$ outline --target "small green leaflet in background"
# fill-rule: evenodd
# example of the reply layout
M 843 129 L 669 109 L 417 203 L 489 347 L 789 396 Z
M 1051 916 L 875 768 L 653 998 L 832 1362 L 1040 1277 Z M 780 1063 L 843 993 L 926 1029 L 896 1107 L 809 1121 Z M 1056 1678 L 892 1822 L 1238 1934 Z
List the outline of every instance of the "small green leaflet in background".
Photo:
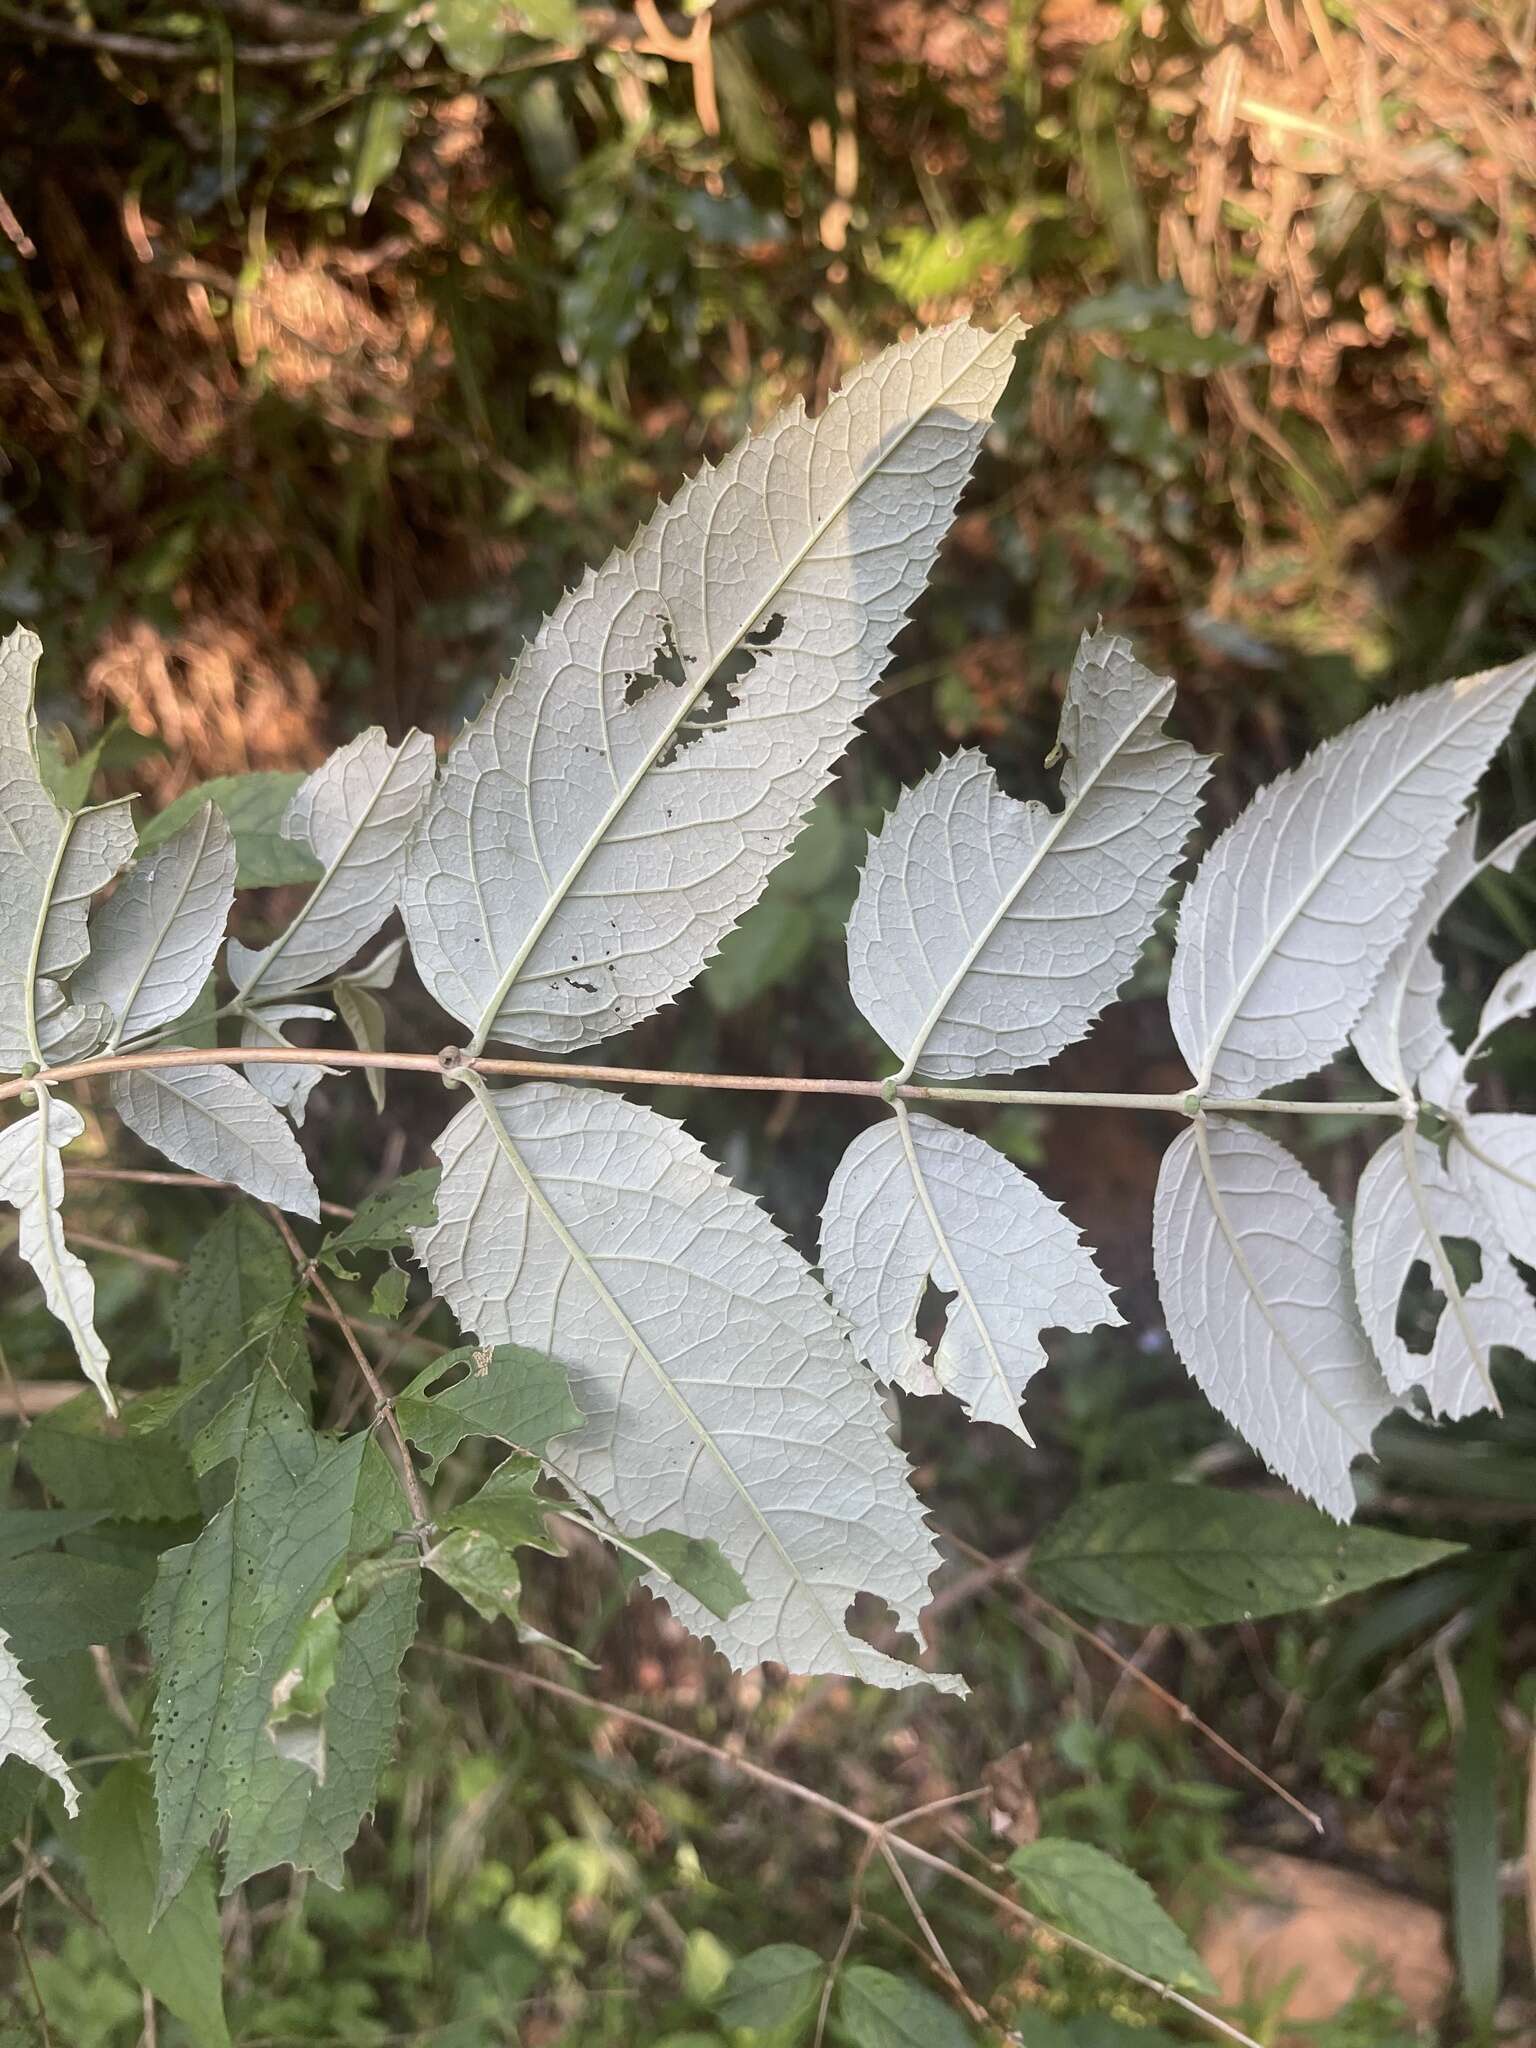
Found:
M 409 1284 L 409 1275 L 402 1269 L 390 1262 L 375 1283 L 370 1293 L 370 1308 L 373 1315 L 392 1321 L 400 1317 L 405 1305 Z
M 1203 1963 L 1143 1879 L 1108 1855 L 1088 1845 L 1064 1839 L 1044 1837 L 1016 1850 L 1007 1863 L 1024 1903 L 1046 1921 L 1106 1955 L 1160 1981 L 1208 1993 L 1216 1989 Z
M 147 755 L 166 755 L 162 743 L 139 734 L 125 716 L 115 717 L 99 734 L 71 759 L 66 760 L 56 733 L 45 728 L 38 729 L 38 767 L 43 783 L 56 802 L 68 810 L 77 811 L 86 805 L 93 781 L 101 769 L 129 770 Z
M 403 1432 L 430 1460 L 429 1478 L 468 1435 L 488 1436 L 527 1450 L 540 1451 L 556 1438 L 577 1428 L 584 1418 L 572 1398 L 564 1368 L 544 1354 L 509 1343 L 501 1346 L 467 1346 L 443 1355 L 413 1380 L 397 1399 L 394 1410 Z
M 1142 1482 L 1103 1489 L 1080 1498 L 1033 1547 L 1029 1580 L 1051 1599 L 1095 1614 L 1144 1625 L 1209 1626 L 1321 1606 L 1384 1581 L 1396 1579 L 1457 1554 L 1462 1546 L 1341 1524 L 1309 1505 L 1196 1486 Z
M 212 802 L 223 814 L 234 835 L 238 854 L 237 886 L 276 886 L 316 882 L 323 870 L 308 849 L 282 836 L 279 828 L 291 798 L 306 778 L 301 772 L 259 771 L 212 779 L 186 791 L 144 825 L 137 840 L 140 855 L 153 850 L 186 823 L 205 802 Z
M 870 1965 L 850 1964 L 838 1980 L 835 2009 L 838 2022 L 852 2048 L 976 2048 L 976 2035 L 951 2007 L 925 1987 Z
M 514 11 L 519 23 L 529 34 L 542 39 L 578 46 L 585 42 L 586 36 L 577 0 L 516 0 Z
M 547 1527 L 547 1516 L 561 1505 L 537 1491 L 542 1468 L 539 1458 L 515 1454 L 503 1462 L 474 1496 L 438 1517 L 442 1529 L 479 1532 L 509 1548 L 533 1547 L 552 1555 L 565 1555 L 564 1547 Z
M 144 1766 L 127 1761 L 114 1767 L 87 1798 L 79 1825 L 90 1903 L 135 1980 L 183 2023 L 197 2048 L 229 2048 L 230 2038 L 223 2013 L 220 1926 L 210 1863 L 201 1858 L 175 1899 L 151 1927 L 150 1910 L 158 1888 L 159 1859 L 152 1788 Z
M 0 1627 L 10 1639 L 15 1656 L 26 1666 L 101 1644 L 117 1643 L 137 1629 L 142 1604 L 153 1575 L 149 1560 L 131 1564 L 107 1562 L 50 1551 L 40 1551 L 9 1563 L 0 1577 Z
M 744 2028 L 763 2033 L 782 2028 L 786 2032 L 809 2021 L 818 2009 L 825 1977 L 825 1963 L 813 1952 L 796 1944 L 773 1944 L 748 1954 L 735 1963 L 724 1983 L 709 2001 L 720 2023 L 731 2030 Z
M 751 1597 L 744 1581 L 713 1539 L 693 1537 L 669 1530 L 657 1530 L 640 1537 L 625 1535 L 624 1543 L 650 1561 L 660 1572 L 698 1600 L 711 1613 L 724 1620 Z M 641 1566 L 620 1554 L 629 1576 L 637 1576 Z
M 368 95 L 353 122 L 349 175 L 350 180 L 349 207 L 354 216 L 366 215 L 377 188 L 394 174 L 412 121 L 409 102 L 395 93 L 377 92 Z
M 406 1175 L 363 1202 L 345 1226 L 325 1237 L 318 1259 L 340 1278 L 356 1279 L 355 1254 L 367 1251 L 391 1251 L 409 1245 L 411 1230 L 429 1225 L 433 1219 L 435 1194 L 439 1176 L 436 1169 L 423 1169 Z
M 468 1603 L 485 1621 L 504 1619 L 520 1622 L 521 1577 L 513 1551 L 495 1538 L 471 1529 L 456 1529 L 443 1536 L 426 1555 L 425 1564 Z
M 35 1509 L 0 1509 L 0 1562 L 9 1561 L 52 1546 L 58 1540 L 92 1528 L 107 1518 L 105 1509 Z
M 428 25 L 451 67 L 477 79 L 496 67 L 505 48 L 506 33 L 502 26 L 504 12 L 502 0 L 436 0 L 428 18 Z

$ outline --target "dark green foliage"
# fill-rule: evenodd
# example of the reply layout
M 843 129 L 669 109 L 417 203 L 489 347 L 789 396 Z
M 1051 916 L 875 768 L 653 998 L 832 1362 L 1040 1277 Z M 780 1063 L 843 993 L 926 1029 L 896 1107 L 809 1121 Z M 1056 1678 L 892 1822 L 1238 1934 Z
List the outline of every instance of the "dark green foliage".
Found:
M 1317 1607 L 1455 1556 L 1460 1546 L 1340 1523 L 1302 1502 L 1259 1498 L 1210 1488 L 1139 1483 L 1086 1494 L 1042 1536 L 1031 1557 L 1031 1581 L 1053 1598 L 1088 1612 L 1148 1626 L 1167 1624 L 1205 1627 Z

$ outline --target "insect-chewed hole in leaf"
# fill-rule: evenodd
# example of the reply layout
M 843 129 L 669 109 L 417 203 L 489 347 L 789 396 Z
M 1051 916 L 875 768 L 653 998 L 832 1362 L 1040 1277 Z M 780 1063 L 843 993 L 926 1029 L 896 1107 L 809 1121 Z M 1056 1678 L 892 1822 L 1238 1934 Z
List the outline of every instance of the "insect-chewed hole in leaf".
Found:
M 460 1359 L 420 1391 L 427 1398 L 438 1397 L 472 1376 L 472 1366 Z
M 717 666 L 700 694 L 657 759 L 657 768 L 669 767 L 687 749 L 722 724 L 741 701 L 741 693 L 761 651 L 777 640 L 785 624 L 783 614 L 775 614 L 743 637 L 741 644 Z M 665 630 L 655 674 L 631 679 L 626 689 L 626 702 L 635 701 L 657 682 L 674 680 L 672 662 L 681 667 L 669 626 Z
M 1408 1352 L 1421 1356 L 1430 1353 L 1446 1303 L 1445 1293 L 1433 1283 L 1428 1261 L 1420 1259 L 1410 1267 L 1399 1302 L 1396 1333 Z M 1441 1239 L 1457 1285 L 1464 1295 L 1482 1276 L 1482 1253 L 1473 1239 L 1451 1236 Z
M 925 1284 L 919 1301 L 916 1318 L 917 1335 L 924 1348 L 929 1367 L 935 1372 L 934 1387 L 939 1388 L 933 1361 L 948 1324 L 950 1307 L 957 1297 L 957 1291 L 943 1289 L 930 1277 Z
M 855 1595 L 846 1613 L 845 1622 L 849 1634 L 888 1655 L 904 1661 L 914 1661 L 920 1656 L 924 1646 L 913 1633 L 900 1629 L 894 1607 L 877 1595 L 862 1590 Z
M 631 673 L 627 679 L 624 692 L 624 704 L 633 706 L 662 686 L 682 687 L 687 681 L 687 668 L 679 649 L 670 619 L 662 618 L 660 644 L 649 666 Z

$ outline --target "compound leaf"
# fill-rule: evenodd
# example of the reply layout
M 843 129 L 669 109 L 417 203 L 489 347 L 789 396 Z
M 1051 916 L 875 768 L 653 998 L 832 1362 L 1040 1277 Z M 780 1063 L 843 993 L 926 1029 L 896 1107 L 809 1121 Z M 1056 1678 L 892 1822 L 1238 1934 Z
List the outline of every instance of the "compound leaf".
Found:
M 772 1658 L 801 1673 L 847 1672 L 884 1685 L 906 1685 L 924 1676 L 849 1635 L 844 1616 L 862 1588 L 888 1601 L 901 1628 L 914 1628 L 936 1555 L 874 1388 L 805 1265 L 755 1203 L 725 1180 L 686 1131 L 650 1110 L 612 1096 L 541 1084 L 475 1098 L 439 1138 L 438 1222 L 416 1235 L 416 1250 L 461 1323 L 492 1344 L 533 1326 L 564 1365 L 585 1421 L 556 1445 L 560 1472 L 603 1501 L 616 1527 L 641 1537 L 661 1527 L 715 1540 L 752 1595 L 725 1623 L 670 1583 L 654 1586 L 687 1624 L 744 1667 Z
M 1174 1032 L 1201 1090 L 1219 1096 L 1248 1096 L 1310 1074 L 1342 1047 L 1409 926 L 1449 842 L 1464 803 L 1536 678 L 1535 656 L 1382 706 L 1266 786 L 1209 851 L 1181 904 L 1168 999 Z
M 955 753 L 901 798 L 872 847 L 848 929 L 851 990 L 862 1012 L 902 1060 L 901 1072 L 959 1081 L 1043 1064 L 1083 1035 L 1129 977 L 1195 821 L 1209 762 L 1163 730 L 1175 685 L 1136 662 L 1127 641 L 1102 632 L 1082 637 L 1062 710 L 1058 750 L 1064 757 L 1059 811 L 1005 796 L 986 757 L 974 749 Z
M 1354 1514 L 1351 1461 L 1370 1452 L 1373 1431 L 1395 1403 L 1372 1357 L 1353 1302 L 1345 1228 L 1323 1191 L 1287 1151 L 1268 1136 L 1225 1119 L 1199 1119 L 1179 1135 L 1164 1157 L 1155 1199 L 1153 1261 L 1173 1346 L 1209 1400 L 1272 1469 L 1341 1522 Z
M 591 1043 L 646 1018 L 689 983 L 760 892 L 846 744 L 944 535 L 1011 365 L 1018 323 L 989 335 L 959 322 L 918 335 L 856 371 L 813 422 L 798 404 L 688 483 L 625 550 L 585 578 L 552 614 L 480 716 L 456 742 L 409 860 L 402 906 L 417 967 L 429 991 L 483 1043 L 488 1037 L 561 1051 Z
M 1047 1363 L 1041 1332 L 1048 1326 L 1082 1332 L 1121 1324 L 1109 1291 L 1069 1221 L 1029 1178 L 980 1138 L 897 1106 L 896 1117 L 865 1132 L 851 1144 L 832 1180 L 822 1220 L 822 1260 L 829 1291 L 851 1325 L 856 1346 L 882 1380 L 916 1394 L 954 1393 L 972 1418 L 991 1422 L 1031 1441 L 1019 1418 L 1019 1402 L 1029 1379 Z M 914 1325 L 928 1282 L 954 1295 L 932 1363 Z

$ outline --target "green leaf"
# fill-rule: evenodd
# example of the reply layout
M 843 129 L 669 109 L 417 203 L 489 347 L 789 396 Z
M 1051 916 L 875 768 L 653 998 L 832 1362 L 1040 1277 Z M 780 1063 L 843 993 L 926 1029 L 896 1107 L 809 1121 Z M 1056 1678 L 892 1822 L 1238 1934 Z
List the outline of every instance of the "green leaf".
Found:
M 839 1979 L 836 2004 L 837 2019 L 853 2048 L 975 2048 L 975 2034 L 946 2003 L 926 1988 L 869 1965 L 855 1964 L 845 1969 Z
M 65 1508 L 101 1511 L 124 1520 L 173 1521 L 189 1519 L 198 1513 L 198 1502 L 192 1472 L 178 1443 L 146 1431 L 138 1402 L 131 1404 L 120 1422 L 107 1418 L 94 1394 L 87 1392 L 36 1421 L 23 1439 L 23 1456 L 38 1479 Z
M 81 1510 L 59 1509 L 25 1510 L 0 1510 L 0 1561 L 8 1561 L 51 1546 L 60 1539 L 93 1527 L 107 1518 L 104 1510 Z
M 404 141 L 412 122 L 409 102 L 396 93 L 378 92 L 369 95 L 355 123 L 355 138 L 351 156 L 349 206 L 355 217 L 367 212 L 377 188 L 392 176 L 400 160 Z
M 40 1770 L 17 1757 L 9 1757 L 0 1763 L 0 1843 L 9 1842 L 22 1830 L 46 1781 Z M 5 2038 L 0 2034 L 0 2048 Z
M 60 1656 L 98 1644 L 115 1643 L 135 1630 L 152 1575 L 149 1564 L 122 1566 L 45 1550 L 10 1563 L 0 1581 L 0 1627 L 9 1636 L 15 1657 L 24 1664 Z
M 366 1251 L 390 1252 L 409 1245 L 412 1230 L 431 1224 L 439 1175 L 436 1169 L 425 1169 L 405 1175 L 362 1203 L 346 1225 L 325 1238 L 318 1258 L 341 1278 L 356 1278 L 354 1255 Z
M 278 1755 L 307 1769 L 321 1783 L 325 1781 L 327 1757 L 326 1709 L 338 1672 L 343 1620 L 334 1600 L 329 1596 L 321 1600 L 302 1623 L 289 1666 L 278 1677 L 272 1689 L 271 1707 L 263 1728 Z
M 112 1769 L 86 1801 L 79 1826 L 87 1886 L 96 1915 L 136 1981 L 183 2023 L 198 2048 L 228 2048 L 230 2039 L 223 2012 L 220 1927 L 211 1870 L 206 1858 L 199 1862 L 175 1900 L 152 1926 L 149 1913 L 158 1888 L 159 1862 L 153 1795 L 147 1771 L 137 1763 L 123 1763 Z
M 1503 1951 L 1499 1878 L 1500 1844 L 1498 1782 L 1501 1747 L 1498 1627 L 1495 1620 L 1486 1616 L 1476 1630 L 1458 1668 L 1465 1714 L 1457 1744 L 1455 1777 L 1451 1808 L 1453 1919 L 1461 1990 L 1478 2039 L 1491 2040 L 1502 1988 Z
M 171 1319 L 183 1382 L 196 1383 L 213 1375 L 269 1328 L 291 1299 L 297 1285 L 292 1259 L 271 1219 L 255 1204 L 239 1203 L 227 1210 L 193 1248 L 175 1300 Z
M 803 902 L 783 898 L 763 900 L 725 939 L 702 984 L 715 1012 L 728 1015 L 742 1009 L 791 977 L 815 948 L 818 931 Z
M 258 771 L 246 774 L 216 778 L 189 789 L 144 825 L 137 846 L 141 855 L 164 842 L 210 800 L 223 814 L 235 837 L 238 861 L 237 884 L 242 887 L 290 885 L 318 881 L 322 866 L 303 846 L 282 836 L 278 827 L 291 799 L 306 777 L 297 772 Z
M 395 1401 L 396 1416 L 404 1433 L 430 1458 L 432 1474 L 468 1435 L 481 1435 L 539 1452 L 556 1438 L 578 1428 L 583 1418 L 571 1396 L 564 1368 L 544 1354 L 511 1344 L 492 1347 L 467 1346 L 444 1355 L 415 1379 Z
M 1202 1962 L 1144 1880 L 1106 1854 L 1086 1844 L 1048 1836 L 1014 1851 L 1008 1866 L 1026 1903 L 1047 1921 L 1111 1957 L 1166 1983 L 1209 1992 L 1215 1988 Z
M 692 1537 L 665 1529 L 638 1536 L 624 1535 L 626 1543 L 723 1621 L 750 1598 L 748 1587 L 716 1543 L 712 1539 Z
M 358 1049 L 366 1051 L 384 1050 L 387 1043 L 387 1019 L 383 1005 L 370 990 L 346 979 L 338 979 L 332 986 L 332 993 L 341 1021 Z M 363 1070 L 364 1078 L 376 1111 L 382 1114 L 386 1099 L 386 1075 L 383 1069 L 370 1067 Z
M 547 1527 L 547 1516 L 560 1505 L 537 1491 L 543 1467 L 537 1457 L 514 1455 L 497 1468 L 479 1492 L 439 1519 L 443 1529 L 474 1531 L 489 1536 L 507 1548 L 532 1547 L 553 1555 L 565 1555 L 563 1546 Z
M 159 1416 L 187 1446 L 192 1469 L 201 1481 L 241 1454 L 250 1425 L 257 1388 L 262 1380 L 276 1380 L 295 1401 L 307 1402 L 312 1384 L 312 1369 L 307 1346 L 307 1324 L 302 1296 L 291 1294 L 276 1320 L 239 1346 L 220 1369 L 155 1397 Z
M 375 1283 L 370 1296 L 370 1308 L 374 1315 L 390 1320 L 398 1318 L 405 1305 L 409 1284 L 409 1274 L 390 1263 Z
M 817 2010 L 825 1977 L 825 1965 L 815 1953 L 794 1943 L 768 1945 L 739 1959 L 710 2003 L 724 2026 L 765 2031 L 794 2028 L 805 2024 Z
M 505 49 L 502 0 L 436 0 L 429 25 L 451 66 L 475 79 L 496 67 Z
M 288 1861 L 334 1888 L 345 1883 L 344 1858 L 376 1796 L 378 1781 L 393 1747 L 399 1710 L 401 1662 L 415 1635 L 421 1576 L 415 1546 L 397 1540 L 410 1521 L 400 1484 L 379 1445 L 368 1441 L 358 1476 L 343 1580 L 333 1599 L 342 1622 L 335 1671 L 324 1698 L 324 1782 L 302 1763 L 282 1757 L 269 1745 L 256 1751 L 249 1784 L 249 1812 L 246 1826 L 226 1849 L 225 1889 L 275 1864 Z
M 1030 1562 L 1030 1581 L 1051 1599 L 1096 1614 L 1144 1625 L 1208 1626 L 1320 1606 L 1456 1555 L 1462 1546 L 1339 1523 L 1298 1501 L 1262 1499 L 1214 1488 L 1143 1482 L 1107 1488 L 1081 1497 L 1036 1544 Z
M 233 1494 L 192 1544 L 164 1554 L 150 1610 L 150 1632 L 159 1676 L 152 1753 L 163 1862 L 157 1911 L 180 1891 L 220 1822 L 227 1819 L 226 1880 L 231 1885 L 246 1873 L 247 1839 L 254 1834 L 277 1845 L 268 1862 L 294 1858 L 304 1804 L 275 1827 L 270 1797 L 260 1783 L 262 1731 L 276 1681 L 286 1667 L 301 1624 L 317 1602 L 339 1582 L 347 1554 L 366 1432 L 342 1443 L 320 1438 L 276 1376 L 264 1373 L 249 1392 L 248 1423 L 239 1447 Z
M 514 1554 L 507 1546 L 476 1530 L 460 1529 L 449 1532 L 428 1552 L 425 1561 L 429 1569 L 457 1592 L 486 1620 L 506 1619 L 516 1622 L 520 1619 L 521 1578 Z
M 586 39 L 577 0 L 516 0 L 514 13 L 532 36 L 565 44 L 582 45 Z

